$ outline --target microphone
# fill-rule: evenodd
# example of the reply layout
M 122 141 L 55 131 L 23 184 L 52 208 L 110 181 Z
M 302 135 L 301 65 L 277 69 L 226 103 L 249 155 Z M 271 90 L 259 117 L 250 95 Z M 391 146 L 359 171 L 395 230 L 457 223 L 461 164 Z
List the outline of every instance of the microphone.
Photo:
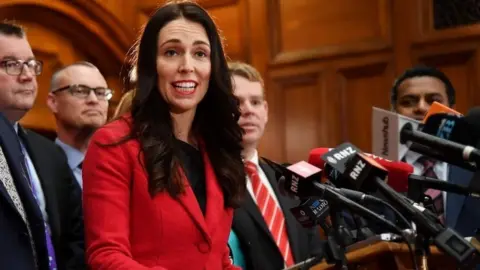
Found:
M 464 119 L 467 123 L 471 129 L 472 133 L 473 131 L 473 136 L 477 139 L 476 143 L 473 145 L 480 149 L 480 107 L 475 107 L 470 109 Z
M 408 177 L 414 170 L 413 166 L 407 163 L 389 160 L 372 154 L 364 153 L 366 155 L 370 157 L 376 161 L 388 171 L 388 183 L 395 191 L 400 192 L 408 192 Z M 330 177 L 334 177 L 331 179 L 339 179 L 338 171 L 334 172 L 329 171 L 328 167 L 333 164 L 328 162 L 328 156 L 325 157 L 327 162 L 321 158 L 328 153 L 330 155 L 335 154 L 337 150 L 335 150 L 332 148 L 316 148 L 311 150 L 309 155 L 308 162 L 309 163 L 328 172 Z M 337 183 L 337 186 L 345 187 L 342 185 Z M 338 148 L 343 149 L 343 144 Z M 354 145 L 353 148 L 357 149 Z
M 311 228 L 317 225 L 319 225 L 327 232 L 325 220 L 329 214 L 329 208 L 328 201 L 312 197 L 307 199 L 298 206 L 291 208 L 290 211 L 295 217 L 298 222 L 305 228 Z
M 473 133 L 471 129 L 465 118 L 460 116 L 442 113 L 438 113 L 430 116 L 425 123 L 421 131 L 428 134 L 447 140 L 467 145 L 475 145 L 477 138 L 472 137 Z
M 422 145 L 435 150 L 442 155 L 441 159 L 450 163 L 466 162 L 470 162 L 473 166 L 477 167 L 477 164 L 480 164 L 480 151 L 472 146 L 461 144 L 436 137 L 426 133 L 413 130 L 413 127 L 409 122 L 402 127 L 400 134 L 400 143 L 404 144 L 411 143 Z M 422 151 L 421 154 L 430 155 L 430 151 Z M 416 148 L 414 151 L 418 152 Z
M 455 258 L 458 262 L 463 263 L 470 261 L 476 253 L 476 249 L 461 236 L 453 230 L 449 228 L 444 228 L 442 225 L 434 223 L 413 206 L 406 202 L 401 195 L 396 192 L 384 182 L 384 178 L 387 174 L 384 168 L 369 157 L 361 153 L 357 153 L 351 159 L 345 171 L 344 176 L 349 179 L 352 185 L 357 187 L 360 190 L 364 190 L 371 191 L 376 187 L 398 208 L 403 210 L 407 215 L 418 227 L 419 231 L 426 237 L 432 237 L 435 244 L 439 249 Z
M 421 126 L 421 122 L 417 121 L 417 120 L 382 109 L 373 107 L 372 118 L 372 153 L 383 158 L 395 161 L 401 161 L 409 150 L 407 145 L 400 144 L 400 131 L 405 124 L 410 123 L 416 131 Z
M 336 232 L 331 225 L 326 219 L 329 214 L 329 203 L 325 200 L 311 197 L 300 205 L 291 209 L 290 210 L 297 220 L 301 223 L 303 227 L 310 228 L 317 225 L 320 225 L 324 231 L 327 237 L 327 245 L 324 249 L 327 263 L 334 263 L 340 266 L 346 265 L 345 248 L 345 237 L 342 233 L 342 231 Z
M 461 113 L 455 110 L 436 101 L 434 101 L 431 105 L 428 111 L 423 120 L 424 125 L 431 115 L 438 114 L 444 114 L 455 115 L 460 117 L 464 116 Z
M 446 181 L 428 177 L 417 175 L 411 174 L 408 179 L 409 185 L 408 197 L 414 200 L 419 201 L 424 195 L 424 191 L 428 189 L 434 189 L 458 194 L 468 196 L 480 198 L 480 189 L 473 190 L 469 187 L 456 184 L 450 183 Z
M 380 221 L 394 231 L 402 233 L 400 229 L 389 221 L 379 215 L 357 203 L 349 199 L 335 191 L 328 185 L 320 183 L 321 171 L 320 169 L 306 162 L 302 161 L 287 167 L 287 174 L 280 183 L 284 190 L 294 196 L 302 198 L 309 197 L 317 197 L 324 198 L 332 204 L 337 203 L 350 209 L 365 217 Z

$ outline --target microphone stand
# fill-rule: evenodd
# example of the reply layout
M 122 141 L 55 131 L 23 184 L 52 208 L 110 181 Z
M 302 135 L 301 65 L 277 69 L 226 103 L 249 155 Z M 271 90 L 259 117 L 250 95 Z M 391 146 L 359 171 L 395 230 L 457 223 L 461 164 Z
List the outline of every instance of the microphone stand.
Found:
M 335 202 L 330 202 L 330 207 L 331 219 L 333 227 L 326 231 L 327 235 L 327 239 L 328 245 L 327 251 L 331 253 L 326 259 L 330 259 L 330 262 L 327 260 L 328 263 L 335 263 L 337 269 L 348 270 L 347 261 L 345 254 L 346 252 L 346 246 L 353 244 L 353 240 L 349 232 L 346 228 L 344 222 L 341 211 Z
M 420 257 L 419 266 L 421 270 L 428 270 L 428 258 L 430 255 L 430 239 L 422 235 L 417 233 L 415 237 L 415 255 L 419 257 Z
M 374 236 L 375 235 L 369 227 L 365 219 L 361 216 L 353 212 L 352 211 L 352 215 L 357 228 L 356 242 L 362 241 Z

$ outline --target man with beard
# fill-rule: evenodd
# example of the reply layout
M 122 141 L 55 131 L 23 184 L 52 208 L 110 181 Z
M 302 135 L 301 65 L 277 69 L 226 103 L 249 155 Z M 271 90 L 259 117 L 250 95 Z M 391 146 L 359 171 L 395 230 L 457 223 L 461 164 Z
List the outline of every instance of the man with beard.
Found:
M 56 120 L 57 132 L 57 138 L 55 142 L 64 150 L 67 156 L 69 165 L 80 187 L 82 187 L 82 164 L 89 141 L 95 130 L 105 124 L 107 118 L 109 101 L 113 95 L 113 91 L 108 88 L 106 80 L 97 68 L 92 64 L 88 62 L 78 62 L 65 67 L 54 73 L 51 81 L 50 92 L 48 96 L 47 103 L 54 115 Z

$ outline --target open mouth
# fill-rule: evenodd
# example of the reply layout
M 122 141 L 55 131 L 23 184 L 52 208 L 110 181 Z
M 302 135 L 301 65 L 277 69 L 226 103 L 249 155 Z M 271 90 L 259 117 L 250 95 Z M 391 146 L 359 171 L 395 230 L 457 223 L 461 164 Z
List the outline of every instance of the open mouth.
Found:
M 194 93 L 197 86 L 197 83 L 193 82 L 174 82 L 176 83 L 172 83 L 172 85 L 177 93 L 181 94 L 182 95 L 190 95 Z
M 257 128 L 257 126 L 253 124 L 244 124 L 240 125 L 242 129 L 245 129 L 243 130 L 248 131 L 253 130 Z

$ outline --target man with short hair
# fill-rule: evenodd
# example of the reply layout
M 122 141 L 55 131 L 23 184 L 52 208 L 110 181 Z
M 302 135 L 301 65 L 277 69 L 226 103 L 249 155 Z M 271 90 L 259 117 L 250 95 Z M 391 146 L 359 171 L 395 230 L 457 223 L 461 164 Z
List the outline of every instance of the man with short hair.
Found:
M 435 101 L 452 108 L 455 106 L 455 90 L 452 84 L 446 75 L 439 70 L 432 67 L 420 66 L 406 70 L 395 82 L 391 91 L 391 106 L 396 112 L 403 115 L 417 120 L 422 121 L 429 109 L 431 105 Z
M 50 92 L 47 101 L 48 106 L 55 116 L 57 129 L 57 138 L 55 142 L 63 149 L 67 157 L 70 168 L 74 174 L 80 187 L 83 187 L 82 180 L 82 172 L 81 167 L 89 141 L 95 130 L 104 125 L 107 119 L 109 101 L 113 95 L 113 91 L 108 88 L 106 81 L 96 66 L 88 62 L 77 62 L 61 69 L 55 72 L 51 80 Z
M 234 93 L 238 100 L 241 113 L 239 124 L 244 131 L 243 140 L 244 149 L 242 154 L 245 161 L 247 176 L 247 188 L 248 192 L 243 206 L 235 210 L 231 236 L 229 242 L 234 263 L 248 270 L 275 270 L 282 269 L 286 266 L 290 266 L 318 254 L 323 254 L 323 243 L 320 239 L 318 229 L 313 228 L 309 230 L 302 227 L 289 210 L 298 205 L 298 201 L 282 196 L 279 192 L 278 185 L 274 170 L 260 157 L 257 150 L 258 144 L 263 134 L 268 118 L 268 106 L 265 96 L 263 80 L 256 69 L 245 63 L 234 62 L 229 64 L 234 89 Z
M 417 120 L 422 121 L 434 100 L 449 107 L 453 108 L 455 104 L 455 90 L 452 84 L 446 75 L 436 68 L 425 66 L 418 66 L 406 70 L 395 82 L 391 91 L 391 105 L 394 111 L 400 114 Z M 445 223 L 445 225 L 454 229 L 465 237 L 476 235 L 477 231 L 480 227 L 480 213 L 475 206 L 479 202 L 476 199 L 459 195 L 452 193 L 441 192 L 433 190 L 428 190 L 426 194 L 430 195 L 435 202 L 439 216 Z M 468 186 L 473 177 L 473 173 L 463 169 L 409 150 L 403 160 L 414 167 L 414 173 L 418 175 L 422 175 L 447 181 L 451 183 Z
M 30 130 L 23 128 L 18 122 L 34 105 L 38 89 L 36 77 L 42 73 L 42 62 L 36 60 L 24 31 L 20 26 L 3 21 L 0 25 L 0 113 L 5 116 L 0 133 L 0 141 L 4 159 L 0 158 L 0 264 L 2 269 L 85 269 L 83 222 L 81 207 L 81 193 L 68 166 L 65 155 L 54 143 Z

